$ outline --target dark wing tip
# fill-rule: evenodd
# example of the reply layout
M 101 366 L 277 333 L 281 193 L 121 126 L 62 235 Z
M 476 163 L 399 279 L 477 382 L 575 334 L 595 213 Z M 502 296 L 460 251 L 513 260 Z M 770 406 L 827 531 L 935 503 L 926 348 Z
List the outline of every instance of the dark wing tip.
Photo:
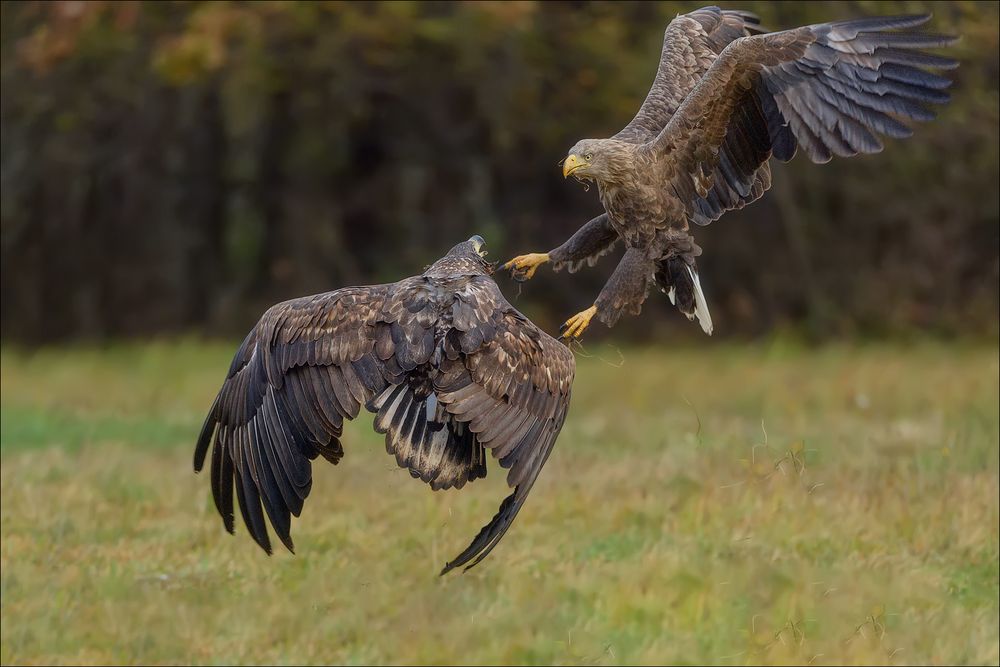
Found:
M 248 529 L 252 538 L 265 552 L 269 556 L 273 556 L 273 549 L 266 528 L 262 527 L 258 531 L 257 527 L 248 525 Z
M 217 424 L 216 417 L 216 411 L 219 399 L 217 395 L 214 401 L 203 424 L 198 437 L 194 454 L 193 461 L 194 472 L 197 473 L 203 469 L 204 464 L 212 437 L 216 429 Z
M 482 528 L 469 546 L 454 559 L 446 564 L 438 576 L 442 576 L 454 569 L 472 561 L 464 570 L 469 570 L 480 562 L 493 550 L 510 526 L 523 503 L 523 496 L 519 498 L 518 488 L 505 498 L 496 514 L 488 524 Z

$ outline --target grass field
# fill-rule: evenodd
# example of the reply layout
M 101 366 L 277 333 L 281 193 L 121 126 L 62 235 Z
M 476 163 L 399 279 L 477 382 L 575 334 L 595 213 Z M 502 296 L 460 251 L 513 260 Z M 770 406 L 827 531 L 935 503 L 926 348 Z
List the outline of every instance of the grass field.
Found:
M 190 342 L 2 354 L 2 663 L 115 663 L 646 663 L 999 663 L 998 584 L 998 352 L 996 347 L 934 345 L 807 348 L 784 345 L 693 344 L 673 350 L 595 348 L 580 364 L 567 426 L 524 510 L 492 557 L 469 573 L 438 578 L 439 567 L 465 547 L 507 493 L 498 471 L 463 490 L 435 493 L 396 467 L 365 418 L 348 427 L 341 466 L 317 465 L 313 492 L 293 530 L 299 554 L 263 555 L 242 528 L 229 537 L 211 504 L 208 476 L 191 473 L 193 440 L 236 346 Z

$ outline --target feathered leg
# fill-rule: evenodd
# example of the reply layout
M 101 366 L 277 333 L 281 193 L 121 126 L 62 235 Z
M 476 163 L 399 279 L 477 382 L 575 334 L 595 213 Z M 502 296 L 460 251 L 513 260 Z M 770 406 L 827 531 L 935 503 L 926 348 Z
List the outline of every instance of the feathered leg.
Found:
M 629 247 L 592 307 L 570 318 L 562 327 L 563 337 L 579 338 L 595 316 L 609 327 L 613 327 L 624 313 L 638 315 L 647 296 L 651 278 L 655 269 L 655 263 L 649 259 L 645 250 Z
M 548 262 L 552 262 L 556 271 L 568 266 L 570 272 L 576 272 L 584 262 L 592 266 L 600 256 L 610 251 L 618 236 L 611 226 L 606 213 L 593 219 L 581 228 L 568 240 L 558 247 L 546 253 L 532 253 L 516 257 L 504 264 L 502 268 L 511 271 L 514 280 L 525 281 L 531 279 L 538 267 Z

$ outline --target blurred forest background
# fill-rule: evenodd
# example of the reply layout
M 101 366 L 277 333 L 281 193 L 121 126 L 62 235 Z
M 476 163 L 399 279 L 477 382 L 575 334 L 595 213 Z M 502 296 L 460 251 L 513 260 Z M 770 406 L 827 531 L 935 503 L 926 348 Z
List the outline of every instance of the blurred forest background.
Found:
M 608 136 L 629 121 L 644 97 L 657 66 L 663 29 L 673 16 L 703 3 L 219 3 L 3 2 L 2 11 L 2 333 L 7 341 L 37 342 L 128 337 L 194 331 L 240 336 L 272 302 L 351 284 L 391 281 L 417 273 L 454 243 L 478 232 L 486 237 L 493 259 L 552 248 L 600 210 L 596 192 L 563 180 L 556 163 L 579 137 Z M 775 187 L 763 200 L 697 233 L 705 252 L 700 264 L 719 334 L 747 336 L 788 329 L 813 338 L 910 334 L 996 336 L 998 323 L 998 5 L 994 3 L 853 2 L 795 3 L 722 3 L 755 11 L 770 29 L 865 15 L 933 11 L 931 30 L 961 35 L 951 104 L 907 141 L 888 141 L 885 153 L 815 166 L 802 157 L 776 167 Z M 618 260 L 608 258 L 595 268 L 572 276 L 543 269 L 523 290 L 499 276 L 507 295 L 549 330 L 591 301 Z M 616 336 L 702 335 L 655 295 L 639 319 L 621 323 Z

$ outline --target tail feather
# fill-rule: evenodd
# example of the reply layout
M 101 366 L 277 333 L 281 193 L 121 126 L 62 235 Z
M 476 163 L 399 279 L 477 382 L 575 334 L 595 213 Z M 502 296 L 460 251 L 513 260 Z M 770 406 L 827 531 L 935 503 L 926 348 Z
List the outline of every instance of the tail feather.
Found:
M 435 393 L 421 398 L 406 384 L 388 387 L 384 392 L 370 401 L 366 408 L 375 413 L 374 428 L 378 433 L 384 433 L 387 452 L 394 455 L 399 466 L 408 470 L 412 476 L 430 484 L 433 489 L 461 488 L 465 483 L 486 476 L 486 463 L 485 450 L 465 424 L 457 421 L 441 407 Z
M 687 270 L 693 282 L 695 301 L 695 314 L 704 332 L 708 335 L 712 335 L 713 331 L 713 324 L 704 293 L 700 284 L 700 279 L 697 273 L 692 267 L 688 266 Z
M 655 276 L 655 280 L 660 289 L 667 295 L 671 303 L 677 307 L 689 320 L 697 319 L 702 329 L 706 334 L 711 335 L 714 327 L 705 295 L 700 283 L 700 279 L 696 269 L 683 258 L 679 256 L 674 256 L 661 261 Z

